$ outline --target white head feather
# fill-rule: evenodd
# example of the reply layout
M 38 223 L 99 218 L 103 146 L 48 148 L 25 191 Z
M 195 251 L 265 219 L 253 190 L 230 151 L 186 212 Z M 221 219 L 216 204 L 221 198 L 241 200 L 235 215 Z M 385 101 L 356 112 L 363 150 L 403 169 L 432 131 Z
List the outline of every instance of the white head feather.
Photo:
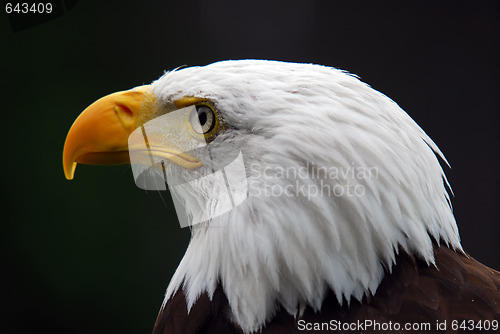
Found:
M 386 270 L 391 270 L 399 246 L 430 264 L 434 263 L 432 238 L 443 241 L 455 249 L 461 249 L 458 232 L 449 202 L 445 176 L 436 156 L 444 157 L 435 144 L 415 122 L 392 100 L 345 72 L 324 66 L 254 60 L 218 62 L 204 67 L 187 68 L 167 73 L 153 84 L 153 91 L 159 100 L 169 103 L 185 96 L 203 97 L 213 102 L 220 118 L 228 127 L 210 145 L 219 157 L 241 149 L 245 160 L 246 176 L 250 186 L 248 198 L 233 210 L 206 223 L 193 226 L 190 244 L 167 290 L 165 302 L 180 288 L 184 289 L 189 309 L 203 291 L 212 296 L 219 282 L 228 298 L 233 318 L 246 332 L 258 331 L 273 315 L 279 306 L 293 315 L 299 315 L 307 305 L 318 311 L 329 289 L 335 293 L 340 303 L 353 297 L 359 300 L 366 294 L 374 294 Z M 322 195 L 310 193 L 323 189 Z

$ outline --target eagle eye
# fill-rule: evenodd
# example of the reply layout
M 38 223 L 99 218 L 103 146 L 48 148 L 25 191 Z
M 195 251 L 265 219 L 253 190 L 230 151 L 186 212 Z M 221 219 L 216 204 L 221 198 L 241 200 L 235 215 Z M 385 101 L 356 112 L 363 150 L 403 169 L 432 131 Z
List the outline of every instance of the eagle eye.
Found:
M 211 133 L 215 128 L 217 123 L 217 119 L 214 111 L 212 106 L 204 103 L 199 103 L 201 104 L 197 104 L 191 113 L 190 117 L 190 121 L 193 129 L 196 133 L 207 135 Z

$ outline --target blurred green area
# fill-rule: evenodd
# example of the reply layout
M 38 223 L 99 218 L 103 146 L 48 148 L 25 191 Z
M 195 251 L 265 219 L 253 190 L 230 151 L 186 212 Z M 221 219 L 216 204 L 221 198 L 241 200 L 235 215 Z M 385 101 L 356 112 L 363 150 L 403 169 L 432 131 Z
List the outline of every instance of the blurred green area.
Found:
M 61 160 L 65 137 L 73 121 L 85 107 L 106 94 L 151 82 L 167 70 L 184 65 L 203 65 L 222 59 L 259 58 L 322 63 L 351 71 L 398 102 L 436 141 L 455 168 L 448 172 L 457 197 L 454 204 L 466 249 L 479 259 L 498 268 L 500 264 L 498 242 L 500 216 L 495 208 L 499 198 L 498 153 L 498 133 L 495 122 L 482 120 L 492 116 L 496 102 L 493 97 L 498 88 L 498 38 L 498 26 L 490 8 L 474 11 L 464 7 L 452 13 L 445 6 L 408 8 L 397 7 L 380 8 L 373 4 L 363 7 L 338 7 L 329 1 L 309 1 L 243 2 L 237 6 L 233 1 L 89 1 L 79 2 L 65 14 L 46 23 L 13 33 L 5 14 L 0 15 L 2 130 L 1 192 L 4 218 L 0 226 L 0 261 L 3 286 L 0 298 L 0 333 L 122 333 L 150 333 L 168 283 L 189 242 L 189 230 L 179 227 L 168 192 L 146 192 L 135 187 L 129 166 L 106 167 L 78 166 L 75 179 L 71 182 L 64 179 Z M 479 105 L 475 113 L 483 113 L 477 120 L 469 112 Z M 475 165 L 474 181 L 468 176 Z

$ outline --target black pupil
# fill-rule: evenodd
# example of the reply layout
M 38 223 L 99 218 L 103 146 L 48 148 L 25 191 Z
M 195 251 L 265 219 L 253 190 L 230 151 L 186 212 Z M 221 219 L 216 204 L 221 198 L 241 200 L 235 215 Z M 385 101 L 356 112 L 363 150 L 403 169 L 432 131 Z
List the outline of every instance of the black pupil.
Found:
M 197 111 L 200 124 L 202 126 L 206 123 L 207 119 L 207 110 L 205 110 L 209 107 L 207 107 L 201 106 L 203 107 L 198 107 L 198 109 Z

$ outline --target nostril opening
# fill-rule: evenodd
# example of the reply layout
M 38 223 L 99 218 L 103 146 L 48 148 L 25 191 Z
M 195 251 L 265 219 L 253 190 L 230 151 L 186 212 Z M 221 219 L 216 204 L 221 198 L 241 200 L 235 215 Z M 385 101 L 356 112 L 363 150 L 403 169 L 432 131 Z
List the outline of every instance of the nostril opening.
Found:
M 128 107 L 121 105 L 116 105 L 114 109 L 120 120 L 123 124 L 123 125 L 127 127 L 131 126 L 134 118 L 134 114 L 133 113 Z
M 117 105 L 119 106 L 115 106 L 115 112 L 120 116 L 121 116 L 132 119 L 133 117 L 133 113 L 130 109 L 125 106 L 121 105 Z

